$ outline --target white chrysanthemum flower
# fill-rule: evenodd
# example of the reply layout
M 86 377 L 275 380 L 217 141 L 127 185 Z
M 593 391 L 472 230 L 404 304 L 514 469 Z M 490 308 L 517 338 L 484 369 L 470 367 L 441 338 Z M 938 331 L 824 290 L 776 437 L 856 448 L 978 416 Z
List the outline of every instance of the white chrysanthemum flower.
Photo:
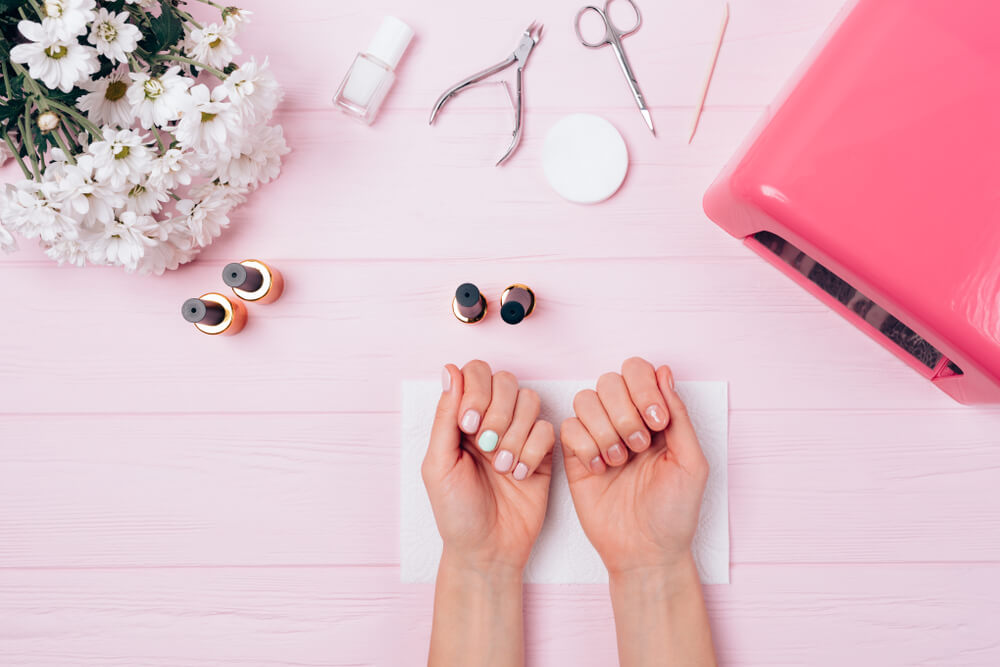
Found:
M 19 32 L 32 42 L 13 47 L 10 52 L 10 59 L 14 62 L 28 65 L 30 76 L 43 82 L 47 87 L 68 93 L 72 91 L 78 81 L 95 73 L 99 68 L 96 49 L 78 43 L 75 38 L 64 40 L 56 39 L 40 24 L 23 20 L 18 23 Z
M 85 230 L 81 234 L 81 238 L 75 239 L 61 239 L 50 244 L 45 249 L 45 254 L 51 259 L 61 264 L 70 264 L 79 267 L 85 266 L 88 255 L 89 248 L 87 238 L 94 235 L 95 233 Z
M 134 212 L 139 215 L 147 215 L 159 212 L 162 206 L 162 203 L 167 201 L 170 197 L 167 191 L 153 185 L 147 180 L 145 183 L 135 184 L 129 189 L 127 196 L 126 209 Z
M 180 68 L 175 65 L 157 77 L 152 77 L 146 72 L 130 73 L 132 82 L 128 89 L 127 96 L 141 125 L 148 129 L 155 125 L 161 128 L 178 119 L 187 101 L 186 93 L 194 81 L 179 75 Z
M 44 242 L 53 242 L 59 239 L 72 239 L 78 236 L 80 226 L 78 221 L 65 214 L 60 202 L 52 196 L 54 189 L 51 184 L 38 182 L 31 180 L 23 180 L 11 188 L 6 189 L 3 221 L 8 228 L 29 239 L 38 238 Z
M 280 126 L 261 125 L 254 129 L 252 134 L 244 141 L 242 153 L 227 162 L 220 163 L 214 177 L 223 183 L 243 188 L 255 188 L 261 183 L 268 183 L 279 175 L 281 166 L 281 157 L 289 152 Z
M 118 62 L 123 64 L 128 62 L 128 54 L 134 51 L 142 36 L 138 27 L 128 22 L 129 15 L 127 11 L 116 14 L 102 7 L 97 12 L 87 41 L 95 46 L 100 54 L 109 60 Z
M 106 224 L 100 235 L 94 238 L 89 245 L 89 258 L 93 263 L 121 265 L 131 270 L 136 269 L 147 248 L 157 243 L 153 237 L 157 232 L 157 223 L 152 217 L 138 215 L 131 211 L 124 211 L 112 221 Z
M 6 252 L 14 252 L 18 247 L 15 239 L 4 225 L 8 216 L 7 212 L 8 198 L 13 195 L 15 189 L 13 185 L 9 183 L 5 183 L 0 188 L 0 249 Z
M 242 139 L 242 126 L 239 115 L 233 110 L 230 103 L 221 101 L 226 98 L 226 90 L 221 86 L 217 86 L 212 92 L 203 83 L 190 88 L 187 104 L 177 125 L 174 135 L 182 147 L 205 154 L 213 159 L 226 158 L 233 153 L 230 143 L 239 143 Z
M 108 127 L 103 127 L 104 139 L 90 144 L 87 151 L 94 157 L 94 166 L 97 179 L 106 181 L 116 188 L 122 188 L 127 183 L 138 183 L 145 179 L 149 173 L 152 156 L 144 137 L 136 131 L 126 129 L 118 130 Z
M 282 91 L 269 67 L 268 59 L 259 65 L 251 58 L 230 74 L 223 84 L 233 105 L 247 121 L 252 123 L 263 122 L 270 118 L 283 97 Z
M 87 113 L 87 118 L 98 126 L 108 125 L 126 128 L 133 124 L 134 114 L 132 105 L 126 95 L 130 81 L 127 68 L 119 67 L 107 76 L 96 80 L 84 80 L 77 85 L 88 92 L 78 99 L 76 106 Z
M 165 270 L 175 270 L 179 265 L 189 262 L 196 256 L 198 249 L 193 246 L 190 236 L 178 231 L 170 234 L 166 241 L 158 242 L 147 248 L 145 253 L 137 268 L 140 274 L 162 275 Z
M 185 42 L 185 52 L 188 57 L 217 69 L 223 69 L 232 62 L 234 56 L 243 52 L 233 39 L 234 27 L 228 24 L 220 25 L 213 23 L 192 30 Z
M 42 11 L 42 24 L 48 33 L 58 40 L 74 40 L 78 36 L 86 32 L 86 27 L 94 18 L 95 0 L 44 0 L 41 7 Z
M 107 182 L 99 181 L 95 176 L 95 158 L 87 153 L 76 156 L 76 165 L 64 162 L 50 165 L 43 177 L 54 184 L 56 191 L 54 195 L 62 204 L 63 210 L 72 210 L 74 217 L 79 219 L 87 226 L 100 226 L 112 220 L 116 210 L 125 206 L 126 200 L 125 194 L 119 189 L 114 188 Z
M 192 161 L 193 156 L 190 152 L 186 152 L 176 148 L 170 148 L 163 155 L 153 160 L 149 178 L 149 182 L 156 187 L 171 190 L 180 185 L 186 186 L 191 184 L 193 176 L 199 171 Z
M 229 27 L 235 35 L 241 28 L 250 22 L 253 12 L 249 10 L 230 6 L 223 10 L 222 15 L 225 25 Z
M 196 202 L 189 199 L 180 200 L 175 207 L 179 215 L 172 222 L 179 227 L 188 231 L 195 247 L 205 247 L 221 234 L 222 230 L 228 227 L 229 221 L 228 213 L 233 207 L 244 200 L 242 194 L 232 188 L 216 186 L 210 189 L 199 190 L 206 195 Z

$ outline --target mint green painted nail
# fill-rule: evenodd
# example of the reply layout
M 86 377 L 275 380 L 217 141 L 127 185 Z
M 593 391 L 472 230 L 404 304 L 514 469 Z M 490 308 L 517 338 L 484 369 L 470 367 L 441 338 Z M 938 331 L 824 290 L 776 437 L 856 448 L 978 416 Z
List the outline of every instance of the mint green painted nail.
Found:
M 494 450 L 498 444 L 499 438 L 498 434 L 494 431 L 490 430 L 486 430 L 481 435 L 478 441 L 478 445 L 481 450 L 485 452 L 490 452 Z

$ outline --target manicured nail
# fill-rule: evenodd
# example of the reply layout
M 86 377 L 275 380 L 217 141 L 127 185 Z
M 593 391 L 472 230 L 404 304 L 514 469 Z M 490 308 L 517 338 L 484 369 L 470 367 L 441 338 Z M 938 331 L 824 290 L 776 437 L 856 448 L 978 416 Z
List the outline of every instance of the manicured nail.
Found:
M 592 459 L 590 463 L 590 467 L 591 471 L 595 474 L 600 474 L 604 471 L 605 467 L 603 460 L 600 456 L 597 456 Z
M 513 454 L 507 450 L 501 450 L 496 456 L 493 463 L 494 468 L 497 472 L 502 474 L 508 472 L 512 466 L 514 461 Z M 490 430 L 485 433 L 492 433 Z M 482 437 L 479 442 L 482 443 Z
M 648 407 L 645 412 L 646 415 L 653 425 L 662 426 L 666 423 L 663 411 L 659 406 L 654 404 Z
M 612 464 L 616 464 L 624 462 L 627 457 L 624 447 L 620 444 L 616 444 L 608 449 L 608 458 Z
M 629 447 L 635 451 L 642 451 L 649 446 L 650 442 L 648 434 L 644 431 L 636 431 L 628 437 Z
M 497 446 L 499 438 L 497 433 L 491 430 L 485 430 L 480 436 L 478 443 L 480 449 L 485 452 L 492 452 Z M 512 460 L 512 455 L 508 452 L 501 452 L 501 454 L 506 453 L 511 456 L 511 461 L 507 466 L 508 469 Z M 500 472 L 506 472 L 506 467 L 505 469 Z M 478 426 L 478 415 L 476 422 Z
M 527 465 L 520 461 L 513 471 L 513 476 L 515 480 L 519 481 L 523 481 L 527 477 L 529 469 Z
M 447 367 L 444 367 L 442 375 L 442 390 L 444 394 L 450 391 L 451 385 L 451 375 Z
M 466 411 L 461 421 L 461 429 L 468 434 L 474 434 L 478 429 L 480 421 L 480 417 L 479 413 L 471 409 Z

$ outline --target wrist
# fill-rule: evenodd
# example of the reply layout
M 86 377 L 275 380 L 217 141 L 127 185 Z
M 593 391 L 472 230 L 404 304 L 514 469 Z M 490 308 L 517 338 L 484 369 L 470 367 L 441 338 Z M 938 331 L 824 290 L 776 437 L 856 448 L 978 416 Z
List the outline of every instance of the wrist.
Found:
M 613 599 L 618 594 L 662 599 L 684 593 L 694 587 L 700 588 L 700 581 L 692 553 L 688 551 L 677 558 L 655 563 L 638 564 L 609 570 L 609 580 Z
M 513 586 L 520 587 L 523 581 L 523 567 L 500 560 L 451 550 L 446 547 L 443 551 L 439 566 L 439 576 L 445 574 L 459 579 L 474 580 L 483 585 L 499 588 Z

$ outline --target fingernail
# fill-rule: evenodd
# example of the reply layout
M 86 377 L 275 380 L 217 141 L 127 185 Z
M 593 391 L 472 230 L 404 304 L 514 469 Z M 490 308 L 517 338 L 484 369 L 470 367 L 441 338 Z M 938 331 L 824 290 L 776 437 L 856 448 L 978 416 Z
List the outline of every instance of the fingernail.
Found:
M 451 385 L 451 375 L 447 367 L 444 367 L 442 375 L 442 390 L 444 394 L 450 391 Z
M 590 468 L 593 473 L 597 474 L 601 474 L 604 470 L 605 467 L 602 459 L 600 456 L 596 456 L 591 460 L 590 464 Z
M 478 412 L 470 409 L 465 412 L 461 422 L 461 429 L 468 434 L 473 434 L 477 431 L 480 420 L 480 416 Z
M 497 446 L 499 438 L 497 433 L 491 430 L 485 430 L 480 436 L 478 443 L 480 449 L 485 452 L 492 452 Z M 507 469 L 512 462 L 512 455 L 508 452 L 501 452 L 501 454 L 506 453 L 511 456 L 511 462 L 507 464 Z M 506 468 L 502 471 L 502 472 L 506 472 Z M 477 426 L 478 424 L 478 415 L 477 417 Z
M 616 464 L 624 462 L 627 457 L 624 447 L 620 444 L 616 444 L 608 449 L 608 456 L 611 463 Z
M 527 477 L 528 473 L 528 467 L 524 462 L 519 462 L 515 468 L 513 472 L 513 476 L 515 480 L 519 481 L 523 481 Z
M 645 413 L 648 418 L 654 425 L 661 426 L 665 424 L 665 420 L 663 411 L 659 406 L 654 404 L 649 406 L 646 410 Z
M 513 464 L 513 454 L 507 450 L 501 450 L 494 459 L 494 467 L 497 472 L 501 473 L 505 473 L 510 469 Z
M 644 431 L 637 431 L 629 436 L 628 441 L 631 448 L 635 451 L 641 451 L 647 448 L 650 444 L 649 437 Z

